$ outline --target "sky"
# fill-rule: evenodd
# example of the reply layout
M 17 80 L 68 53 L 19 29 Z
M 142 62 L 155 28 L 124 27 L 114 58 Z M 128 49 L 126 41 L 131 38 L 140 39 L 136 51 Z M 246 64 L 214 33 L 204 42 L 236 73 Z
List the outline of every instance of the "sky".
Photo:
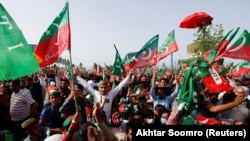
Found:
M 111 66 L 114 62 L 116 52 L 114 48 L 115 44 L 122 58 L 129 52 L 135 52 L 140 50 L 144 44 L 154 36 L 159 34 L 159 45 L 161 45 L 170 31 L 175 30 L 175 37 L 179 50 L 173 54 L 174 65 L 178 59 L 183 59 L 187 57 L 187 44 L 192 43 L 195 38 L 193 34 L 198 30 L 196 29 L 187 29 L 179 27 L 180 22 L 187 16 L 193 13 L 202 11 L 207 13 L 213 17 L 212 25 L 217 25 L 222 24 L 225 34 L 230 30 L 240 27 L 240 31 L 235 38 L 240 35 L 244 29 L 250 31 L 250 8 L 249 10 L 250 0 L 244 0 L 239 1 L 233 0 L 188 0 L 184 1 L 172 0 L 105 0 L 69 0 L 69 8 L 71 32 L 71 47 L 72 63 L 77 64 L 82 63 L 85 67 L 90 68 L 95 63 L 102 65 L 106 64 Z M 37 44 L 43 34 L 65 5 L 66 0 L 39 0 L 41 1 L 29 0 L 16 1 L 12 0 L 1 0 L 2 4 L 22 31 L 29 44 Z M 171 60 L 171 55 L 157 63 L 159 67 L 163 62 L 169 67 Z M 225 58 L 225 63 L 238 62 L 243 61 Z M 61 57 L 67 59 L 69 58 L 69 52 L 64 52 Z

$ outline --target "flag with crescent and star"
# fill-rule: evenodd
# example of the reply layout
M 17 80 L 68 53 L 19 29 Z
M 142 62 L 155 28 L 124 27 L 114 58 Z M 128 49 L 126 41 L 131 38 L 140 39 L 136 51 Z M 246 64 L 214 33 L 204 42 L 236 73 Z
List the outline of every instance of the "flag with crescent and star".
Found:
M 29 75 L 38 71 L 39 71 L 39 66 L 37 61 L 33 53 L 31 48 L 25 38 L 22 32 L 8 12 L 0 2 L 0 16 L 1 14 L 0 21 L 0 54 L 1 52 L 0 59 L 0 80 L 10 80 L 18 78 L 24 76 Z
M 69 7 L 68 0 L 60 13 L 54 20 L 50 26 L 48 28 L 43 34 L 37 46 L 36 47 L 34 52 L 38 61 L 39 61 L 40 68 L 45 68 L 45 67 L 54 63 L 59 59 L 64 50 L 70 49 L 71 43 L 70 23 L 69 22 Z
M 223 57 L 225 57 L 235 59 L 241 59 L 246 61 L 250 61 L 250 33 L 246 30 L 244 30 L 237 40 L 231 45 L 223 55 Z
M 178 50 L 178 46 L 175 40 L 174 34 L 174 30 L 169 33 L 167 38 L 163 43 L 158 49 L 157 62 L 158 62 L 163 59 L 165 58 L 172 53 L 176 52 Z
M 142 48 L 137 52 L 129 53 L 135 56 L 130 56 L 130 60 L 131 59 L 128 63 L 125 63 L 125 67 L 126 71 L 130 68 L 141 68 L 145 67 L 152 66 L 156 65 L 157 61 L 158 60 L 154 60 L 157 58 L 158 49 L 158 45 L 159 35 L 155 35 L 155 36 L 151 38 L 148 42 L 146 42 Z

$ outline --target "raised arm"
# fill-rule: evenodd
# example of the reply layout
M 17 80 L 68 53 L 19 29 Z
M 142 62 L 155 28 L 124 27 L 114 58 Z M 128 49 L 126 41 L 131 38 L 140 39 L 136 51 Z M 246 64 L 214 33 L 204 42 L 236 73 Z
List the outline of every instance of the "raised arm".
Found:
M 155 101 L 157 98 L 157 96 L 155 90 L 156 84 L 155 86 L 156 79 L 157 71 L 153 71 L 153 76 L 151 82 L 150 94 L 151 94 L 153 100 Z
M 176 97 L 178 95 L 179 91 L 180 79 L 179 75 L 177 75 L 176 74 L 175 79 L 176 84 L 174 92 L 171 93 L 172 98 L 173 97 Z
M 103 120 L 102 121 L 101 112 L 100 103 L 95 103 L 93 113 L 94 116 L 97 124 L 99 126 L 103 133 L 107 141 L 119 141 L 119 140 L 115 135 L 107 126 Z
M 111 97 L 115 97 L 118 93 L 120 90 L 121 92 L 121 90 L 130 79 L 133 74 L 134 74 L 134 70 L 131 69 L 129 72 L 129 73 L 126 77 L 126 78 L 122 80 L 116 88 L 110 91 L 109 95 L 111 95 Z
M 95 94 L 97 90 L 96 90 L 93 88 L 91 86 L 87 81 L 78 75 L 77 77 L 77 81 L 87 90 L 91 93 L 89 94 L 95 97 L 98 95 L 95 95 Z

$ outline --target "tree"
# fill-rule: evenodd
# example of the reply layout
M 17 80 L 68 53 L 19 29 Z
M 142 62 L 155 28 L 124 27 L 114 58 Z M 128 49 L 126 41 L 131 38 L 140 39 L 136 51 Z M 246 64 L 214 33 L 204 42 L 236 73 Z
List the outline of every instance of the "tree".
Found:
M 201 52 L 202 54 L 208 50 L 212 49 L 215 45 L 216 46 L 223 37 L 223 34 L 224 30 L 222 26 L 222 24 L 213 26 L 211 23 L 210 25 L 206 26 L 205 25 L 200 27 L 199 28 L 194 34 L 194 37 L 196 37 L 196 40 L 194 40 L 194 43 L 196 43 L 198 47 L 199 45 L 199 50 L 195 50 L 194 54 Z

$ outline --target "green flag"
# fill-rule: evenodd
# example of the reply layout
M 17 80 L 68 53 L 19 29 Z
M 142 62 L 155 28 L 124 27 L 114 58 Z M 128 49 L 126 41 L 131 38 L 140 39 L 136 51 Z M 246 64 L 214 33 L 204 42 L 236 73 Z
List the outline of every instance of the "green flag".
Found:
M 1 52 L 0 59 L 0 80 L 9 80 L 18 78 L 27 75 L 29 75 L 37 71 L 39 71 L 39 66 L 33 53 L 30 47 L 22 33 L 15 22 L 0 2 L 0 34 L 0 54 Z
M 69 81 L 72 83 L 70 84 L 76 84 L 77 82 L 76 77 L 71 75 L 73 74 L 71 70 L 70 60 L 68 58 L 66 61 L 67 64 L 66 69 L 66 78 L 70 80 Z M 72 81 L 73 79 L 73 83 Z
M 114 63 L 112 67 L 112 72 L 116 75 L 121 77 L 124 70 L 124 69 L 123 65 L 122 60 L 118 51 L 115 45 L 114 46 L 116 51 L 116 55 Z
M 180 93 L 178 102 L 179 104 L 179 108 L 178 106 L 179 114 L 178 112 L 179 117 L 181 117 L 185 116 L 190 115 L 193 109 L 197 107 L 197 97 L 201 89 L 200 86 L 199 82 L 193 79 L 193 73 L 192 75 L 193 70 L 193 66 L 192 64 L 186 72 L 185 71 L 184 79 L 181 85 Z

